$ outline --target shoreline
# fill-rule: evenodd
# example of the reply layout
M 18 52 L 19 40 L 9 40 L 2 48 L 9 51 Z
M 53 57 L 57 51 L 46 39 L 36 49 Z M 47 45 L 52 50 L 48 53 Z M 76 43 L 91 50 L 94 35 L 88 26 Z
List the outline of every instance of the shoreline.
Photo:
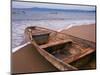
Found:
M 32 26 L 38 26 L 47 28 L 53 30 L 60 32 L 60 31 L 71 28 L 75 26 L 82 26 L 83 24 L 86 25 L 90 24 L 91 26 L 91 22 L 82 22 L 82 23 L 79 21 L 74 23 L 73 21 L 70 22 L 66 20 L 67 21 L 52 21 L 50 24 L 50 21 L 44 22 L 41 21 L 37 22 L 23 22 L 19 23 L 21 22 L 15 23 L 13 23 L 14 27 L 13 25 L 12 34 L 12 45 L 13 49 L 16 47 L 21 45 L 21 43 L 24 39 L 23 40 L 24 36 L 24 29 L 29 26 L 31 25 Z M 17 30 L 16 28 L 17 26 Z
M 85 24 L 85 25 L 82 24 L 82 25 L 76 25 L 76 26 L 73 26 L 71 28 L 67 29 L 67 27 L 65 29 L 58 30 L 58 32 L 65 33 L 66 34 L 72 35 L 77 37 L 82 38 L 91 41 L 95 42 L 95 38 L 97 38 L 95 37 L 95 31 L 97 31 L 95 30 L 95 24 Z M 21 47 L 25 47 L 23 46 L 25 44 L 28 42 L 24 38 L 23 41 L 20 44 L 20 45 L 14 48 L 13 48 L 12 52 L 15 52 L 18 51 L 17 49 L 20 49 Z M 85 30 L 84 32 L 83 30 Z M 79 31 L 81 31 L 79 32 Z M 91 35 L 89 36 L 89 35 Z M 79 29 L 79 30 L 78 29 Z M 90 30 L 90 31 L 89 30 Z M 93 30 L 93 31 L 92 30 Z M 88 32 L 87 32 L 88 31 Z M 92 31 L 92 32 L 91 31 Z M 85 34 L 86 34 L 86 35 Z M 91 37 L 90 37 L 91 36 Z
M 70 29 L 70 28 L 75 27 L 82 26 L 95 25 L 95 23 L 89 23 L 87 24 L 71 24 L 62 29 L 56 30 L 59 32 Z

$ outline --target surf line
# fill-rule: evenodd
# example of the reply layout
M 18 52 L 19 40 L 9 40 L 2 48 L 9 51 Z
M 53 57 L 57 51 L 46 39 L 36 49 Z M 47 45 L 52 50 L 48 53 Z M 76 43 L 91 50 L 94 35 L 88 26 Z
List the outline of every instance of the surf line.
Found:
M 12 50 L 12 53 L 14 53 L 25 46 L 31 43 L 29 42 L 26 43 L 17 47 Z

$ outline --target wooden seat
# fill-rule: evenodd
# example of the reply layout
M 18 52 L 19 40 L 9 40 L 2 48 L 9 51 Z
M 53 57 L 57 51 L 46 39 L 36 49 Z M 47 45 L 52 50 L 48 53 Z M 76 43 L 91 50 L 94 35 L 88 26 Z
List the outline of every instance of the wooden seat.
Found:
M 66 40 L 64 40 L 53 42 L 42 45 L 38 46 L 41 48 L 45 48 L 57 45 L 62 44 L 68 43 L 72 43 L 72 40 L 68 39 Z

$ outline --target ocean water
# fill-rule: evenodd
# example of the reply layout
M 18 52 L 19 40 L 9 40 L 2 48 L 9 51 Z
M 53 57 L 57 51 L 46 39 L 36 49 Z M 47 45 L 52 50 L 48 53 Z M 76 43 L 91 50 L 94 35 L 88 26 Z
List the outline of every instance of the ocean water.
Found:
M 12 15 L 12 49 L 13 49 L 18 46 L 21 45 L 25 37 L 24 34 L 24 29 L 29 26 L 38 26 L 43 27 L 54 30 L 59 31 L 64 30 L 62 29 L 67 29 L 73 26 L 82 25 L 91 24 L 95 23 L 95 12 L 93 11 L 83 11 L 85 12 L 81 11 L 40 11 L 42 12 L 38 11 L 35 11 L 31 10 L 33 11 L 29 10 L 31 11 L 24 10 L 26 11 L 22 10 L 24 11 L 20 10 L 13 10 Z

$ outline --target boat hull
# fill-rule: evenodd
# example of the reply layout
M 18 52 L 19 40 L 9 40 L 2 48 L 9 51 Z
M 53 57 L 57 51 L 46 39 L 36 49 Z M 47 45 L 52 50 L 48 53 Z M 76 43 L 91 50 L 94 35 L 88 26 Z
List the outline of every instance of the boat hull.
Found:
M 81 67 L 90 61 L 90 59 L 92 55 L 95 51 L 95 43 L 90 41 L 86 40 L 76 37 L 69 35 L 68 35 L 58 32 L 51 30 L 50 30 L 43 28 L 39 27 L 40 29 L 45 30 L 52 32 L 55 32 L 57 34 L 62 34 L 60 36 L 56 35 L 60 38 L 68 39 L 67 38 L 67 37 L 71 38 L 75 43 L 76 41 L 79 45 L 83 44 L 87 44 L 87 46 L 91 47 L 90 50 L 86 50 L 88 51 L 84 53 L 84 52 L 81 54 L 82 53 L 78 54 L 77 58 L 75 55 L 73 59 L 72 56 L 70 60 L 67 59 L 66 62 L 63 61 L 57 58 L 48 52 L 43 48 L 41 48 L 41 46 L 37 43 L 36 42 L 34 39 L 32 39 L 31 35 L 33 35 L 26 30 L 28 29 L 25 30 L 25 34 L 27 38 L 33 45 L 43 57 L 51 63 L 57 68 L 62 71 L 69 70 L 77 70 L 81 68 L 79 67 Z

